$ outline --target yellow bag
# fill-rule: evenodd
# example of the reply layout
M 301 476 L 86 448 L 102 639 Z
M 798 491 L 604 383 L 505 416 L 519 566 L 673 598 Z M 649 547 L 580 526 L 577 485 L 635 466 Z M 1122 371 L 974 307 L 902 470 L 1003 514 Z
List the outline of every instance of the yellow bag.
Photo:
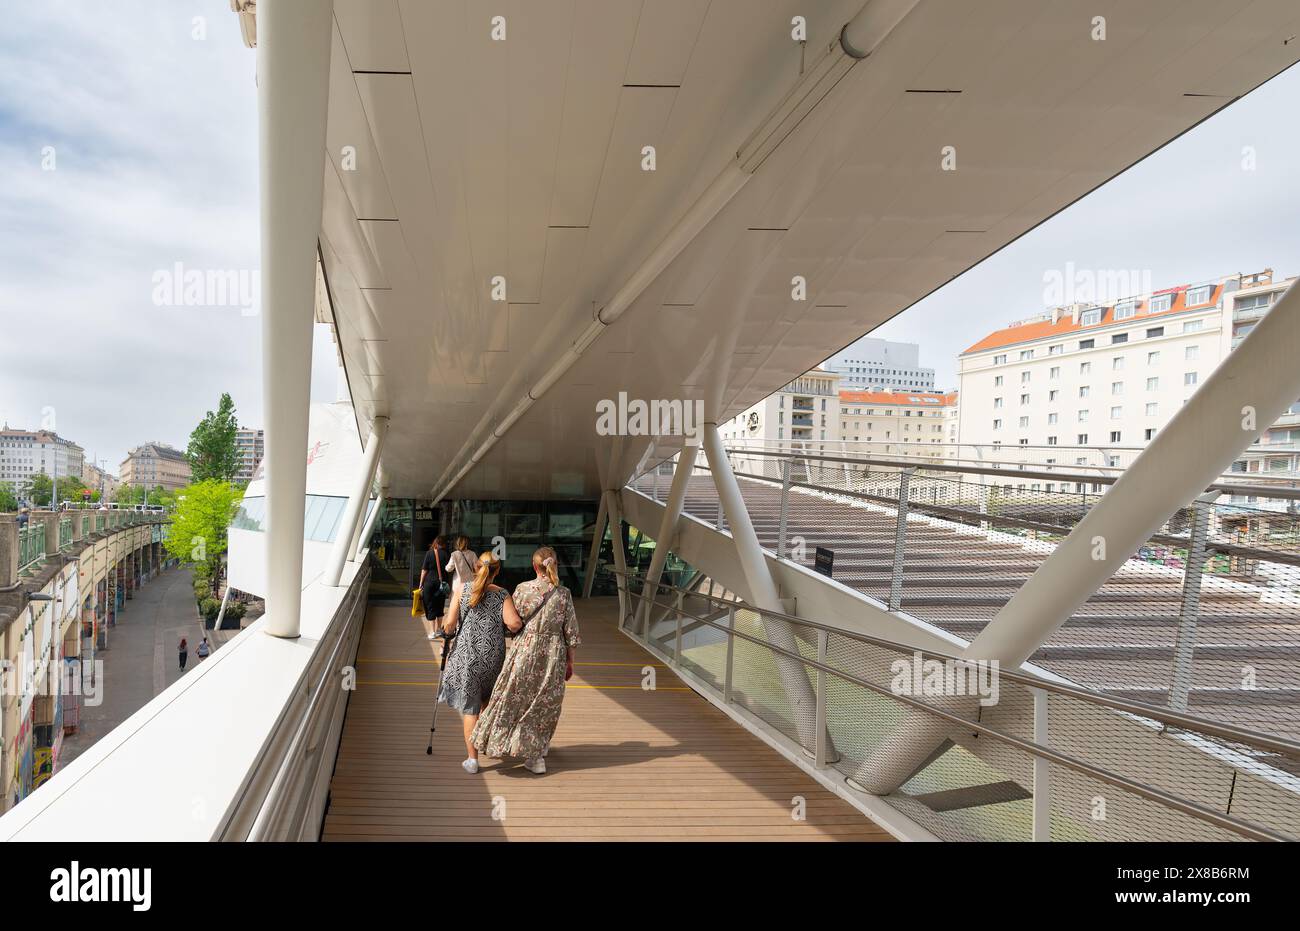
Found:
M 412 593 L 413 596 L 412 600 L 411 617 L 419 617 L 423 612 L 421 590 L 415 588 Z

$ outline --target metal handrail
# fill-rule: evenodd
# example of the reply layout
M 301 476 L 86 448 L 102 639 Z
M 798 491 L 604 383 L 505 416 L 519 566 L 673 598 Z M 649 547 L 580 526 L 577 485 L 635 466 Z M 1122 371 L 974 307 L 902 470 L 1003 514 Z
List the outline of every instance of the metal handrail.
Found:
M 1029 464 L 1043 466 L 1051 471 L 1008 470 L 977 466 L 950 465 L 922 457 L 911 459 L 889 459 L 782 452 L 745 448 L 727 447 L 725 451 L 730 455 L 750 455 L 784 459 L 823 461 L 843 464 L 876 465 L 888 468 L 913 468 L 925 471 L 981 475 L 1003 478 L 1014 477 L 1089 484 L 1113 485 L 1120 476 L 1098 475 L 1082 475 L 1077 473 L 1057 471 L 1054 466 L 1045 463 Z M 1233 493 L 1300 501 L 1300 491 L 1294 480 L 1285 480 L 1291 482 L 1290 486 L 1256 485 L 1232 482 L 1222 482 L 1209 485 L 1206 490 L 1217 490 Z M 670 460 L 671 456 L 650 467 L 652 469 Z M 1113 471 L 1123 472 L 1123 468 L 1113 468 Z M 1007 463 L 1016 465 L 1025 463 Z
M 1030 688 L 1041 689 L 1121 712 L 1154 720 L 1168 728 L 1197 732 L 1262 751 L 1300 758 L 1300 743 L 1251 730 L 1220 723 L 1140 702 L 1116 698 L 1082 687 L 1059 682 L 1027 672 L 999 667 L 999 676 Z M 708 600 L 716 605 L 741 609 L 856 640 L 865 644 L 909 655 L 916 653 L 943 661 L 972 662 L 959 655 L 884 639 L 833 625 L 754 606 L 742 600 L 728 600 L 698 591 L 691 592 L 660 582 L 658 588 L 693 598 Z M 644 574 L 623 571 L 611 566 L 602 566 L 603 571 L 644 581 Z
M 679 605 L 660 602 L 651 596 L 648 603 L 654 607 L 663 607 L 726 633 L 730 637 L 738 637 L 795 660 L 805 665 L 945 720 L 962 728 L 1001 741 L 1026 753 L 1070 769 L 1254 840 L 1284 842 L 1293 839 L 1286 835 L 1244 821 L 1061 753 L 1032 741 L 1022 739 L 928 704 L 912 696 L 896 694 L 891 690 L 809 657 L 780 648 L 766 641 L 683 610 Z M 778 617 L 799 624 L 830 630 L 841 636 L 855 637 L 853 632 L 811 624 L 803 619 L 757 608 L 742 602 L 722 602 L 730 608 L 741 607 L 763 616 Z M 1032 687 L 1049 690 L 1057 684 L 1036 679 Z M 708 596 L 660 585 L 659 587 L 713 600 Z M 633 573 L 622 573 L 611 567 L 603 567 L 608 571 L 633 578 Z M 904 646 L 909 653 L 929 651 Z

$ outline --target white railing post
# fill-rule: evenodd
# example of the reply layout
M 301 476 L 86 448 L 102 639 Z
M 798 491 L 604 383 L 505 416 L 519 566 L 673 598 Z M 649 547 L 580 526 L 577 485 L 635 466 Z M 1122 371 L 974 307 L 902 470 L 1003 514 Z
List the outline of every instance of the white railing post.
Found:
M 728 608 L 726 653 L 724 677 L 724 703 L 730 704 L 732 700 L 735 635 L 735 606 Z
M 674 661 L 681 664 L 682 642 L 683 600 L 684 593 L 679 589 L 676 598 L 676 617 L 674 651 Z M 647 625 L 649 620 L 647 616 Z
M 1177 633 L 1173 657 L 1169 706 L 1175 710 L 1186 711 L 1192 683 L 1196 634 L 1204 567 L 1208 557 L 1207 547 L 1210 522 L 1213 511 L 1213 504 L 1219 495 L 1219 491 L 1212 491 L 1198 498 L 1192 505 L 1192 516 Z
M 1033 803 L 1032 841 L 1043 842 L 1051 840 L 1051 808 L 1050 763 L 1046 758 L 1035 755 L 1033 763 Z M 1048 693 L 1043 689 L 1031 689 L 1033 697 L 1033 742 L 1044 747 L 1049 746 Z
M 266 633 L 293 639 L 299 635 L 309 409 L 317 252 L 322 210 L 327 108 L 333 22 L 333 0 L 311 3 L 267 3 L 257 10 L 257 91 L 259 116 L 261 299 L 267 514 L 266 549 L 267 558 Z
M 816 682 L 816 723 L 815 764 L 818 769 L 826 768 L 828 756 L 827 711 L 827 691 L 828 677 L 824 667 L 827 663 L 828 633 L 825 629 L 817 629 L 817 661 L 819 665 Z
M 904 573 L 904 565 L 909 497 L 908 491 L 911 475 L 915 472 L 915 468 L 907 468 L 900 471 L 899 496 L 898 500 L 890 590 L 888 605 L 889 610 L 896 611 L 900 610 Z
M 370 495 L 370 491 L 388 428 L 388 417 L 374 417 L 369 436 L 365 444 L 363 457 L 358 466 L 350 496 L 344 509 L 342 517 L 329 553 L 322 580 L 326 586 L 337 587 L 341 584 L 342 573 L 357 527 L 360 522 Z

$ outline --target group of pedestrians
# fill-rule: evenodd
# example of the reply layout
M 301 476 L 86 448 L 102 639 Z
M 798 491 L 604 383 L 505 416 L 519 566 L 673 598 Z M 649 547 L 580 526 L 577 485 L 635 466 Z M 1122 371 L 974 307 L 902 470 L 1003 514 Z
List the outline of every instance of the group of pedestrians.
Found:
M 187 638 L 182 637 L 178 645 L 179 659 L 179 669 L 183 673 L 187 664 L 189 649 Z M 209 656 L 211 651 L 208 639 L 204 637 L 196 649 L 196 654 L 201 662 Z
M 555 550 L 548 546 L 539 547 L 532 556 L 534 578 L 517 586 L 512 594 L 495 583 L 502 562 L 491 550 L 475 556 L 462 535 L 444 566 L 442 537 L 432 543 L 420 577 L 427 619 L 440 625 L 447 657 L 437 698 L 462 714 L 467 757 L 461 765 L 469 774 L 478 773 L 480 754 L 492 758 L 518 758 L 535 774 L 546 773 L 545 758 L 559 719 L 567 680 L 572 676 L 574 651 L 581 641 L 571 592 L 559 583 Z M 514 635 L 514 646 L 507 657 L 505 634 Z

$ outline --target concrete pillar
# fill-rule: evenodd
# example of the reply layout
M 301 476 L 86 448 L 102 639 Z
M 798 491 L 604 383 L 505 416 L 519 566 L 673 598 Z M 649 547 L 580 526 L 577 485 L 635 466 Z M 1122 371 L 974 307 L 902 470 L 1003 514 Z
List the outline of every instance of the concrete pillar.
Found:
M 328 81 L 332 35 L 332 0 L 309 3 L 264 2 L 257 11 L 257 82 L 258 86 L 263 365 L 267 507 L 267 634 L 294 639 L 299 633 L 308 413 L 309 408 L 317 249 L 321 216 Z
M 18 564 L 19 554 L 18 533 L 19 529 L 16 515 L 0 515 L 0 587 L 10 586 L 16 583 L 18 579 Z

